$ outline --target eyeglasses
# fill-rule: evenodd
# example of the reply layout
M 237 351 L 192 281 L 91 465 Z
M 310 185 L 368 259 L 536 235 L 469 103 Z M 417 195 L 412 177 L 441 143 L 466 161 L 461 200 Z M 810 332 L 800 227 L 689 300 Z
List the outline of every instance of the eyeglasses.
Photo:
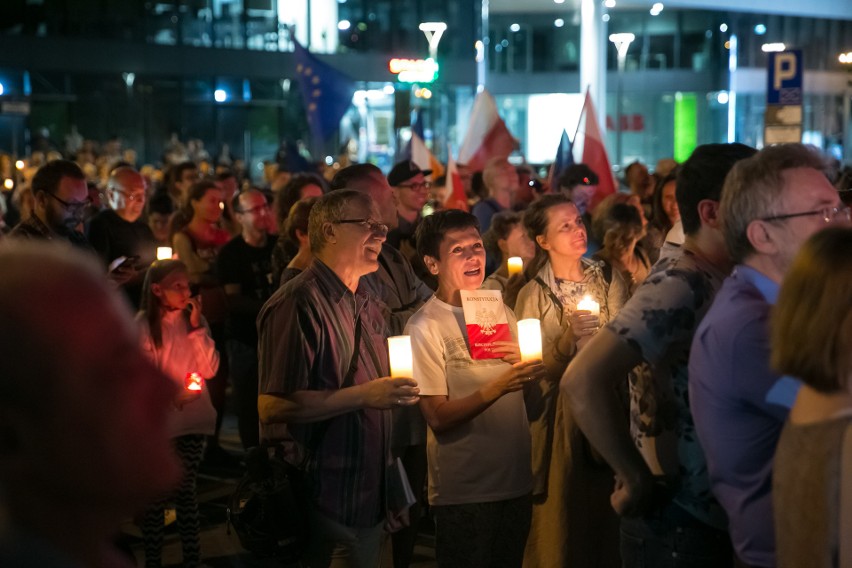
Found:
M 849 222 L 852 220 L 852 212 L 849 207 L 844 205 L 837 207 L 829 207 L 811 211 L 797 213 L 777 215 L 758 219 L 765 222 L 778 221 L 799 217 L 810 216 L 814 216 L 818 215 L 822 217 L 823 221 L 827 224 L 834 222 L 840 222 L 844 221 Z
M 44 192 L 49 196 L 59 202 L 63 207 L 67 211 L 73 215 L 78 217 L 82 215 L 86 207 L 87 207 L 91 204 L 91 200 L 87 199 L 81 202 L 69 202 L 65 201 L 54 194 L 49 192 Z
M 418 182 L 420 183 L 403 184 L 399 184 L 398 187 L 409 189 L 417 191 L 418 190 L 429 190 L 432 186 L 431 182 Z
M 363 218 L 361 219 L 343 219 L 334 222 L 337 224 L 360 224 L 367 228 L 372 234 L 387 235 L 389 228 L 386 224 L 379 223 L 370 219 Z
M 268 212 L 271 207 L 267 204 L 263 204 L 249 209 L 245 209 L 237 210 L 238 213 L 245 214 L 258 214 L 262 212 Z
M 113 190 L 123 195 L 127 201 L 135 203 L 144 203 L 146 200 L 146 195 L 144 192 L 130 193 L 123 190 L 117 189 Z

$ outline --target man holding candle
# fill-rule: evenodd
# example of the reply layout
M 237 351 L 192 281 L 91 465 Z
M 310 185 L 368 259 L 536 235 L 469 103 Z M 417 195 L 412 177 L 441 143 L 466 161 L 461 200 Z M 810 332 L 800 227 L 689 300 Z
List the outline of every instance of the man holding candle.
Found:
M 460 292 L 478 290 L 484 278 L 485 253 L 476 217 L 458 210 L 446 210 L 423 219 L 417 233 L 418 251 L 428 268 L 438 279 L 437 293 L 410 320 L 406 330 L 411 336 L 415 377 L 421 390 L 420 408 L 428 425 L 429 500 L 436 523 L 436 555 L 438 566 L 521 566 L 530 521 L 531 503 L 530 441 L 522 390 L 524 386 L 545 373 L 540 360 L 521 361 L 518 345 L 513 342 L 498 345 L 503 359 L 471 359 Z M 518 336 L 514 314 L 504 308 L 514 337 Z
M 698 147 L 683 166 L 677 181 L 677 199 L 687 237 L 679 256 L 662 260 L 610 323 L 597 333 L 569 364 L 560 386 L 582 431 L 615 471 L 616 484 L 609 501 L 621 517 L 621 554 L 624 567 L 665 565 L 679 567 L 732 566 L 732 555 L 725 514 L 711 494 L 703 453 L 696 436 L 687 393 L 689 349 L 694 333 L 731 266 L 719 225 L 718 210 L 724 177 L 737 161 L 753 155 L 756 151 L 740 144 L 711 144 Z M 640 363 L 630 382 L 630 429 L 624 422 L 623 409 L 615 387 Z
M 816 149 L 799 144 L 769 146 L 753 157 L 738 163 L 726 180 L 720 211 L 726 244 L 737 266 L 722 286 L 693 340 L 689 366 L 689 393 L 697 433 L 705 451 L 712 490 L 726 511 L 737 556 L 743 566 L 776 566 L 772 500 L 772 477 L 774 452 L 785 421 L 798 392 L 799 381 L 779 376 L 770 369 L 769 316 L 783 279 L 797 251 L 810 235 L 832 224 L 849 223 L 849 212 L 826 177 L 830 165 Z
M 311 540 L 306 558 L 307 566 L 327 566 L 332 557 L 346 558 L 351 566 L 378 566 L 384 520 L 394 529 L 398 528 L 401 520 L 387 515 L 383 482 L 385 469 L 390 462 L 390 408 L 417 403 L 418 390 L 413 379 L 387 377 L 386 324 L 382 309 L 362 277 L 377 270 L 387 226 L 377 220 L 380 216 L 376 202 L 358 191 L 338 190 L 320 197 L 310 213 L 309 234 L 314 260 L 311 266 L 278 290 L 263 307 L 258 318 L 260 390 L 258 403 L 262 441 L 285 444 L 288 460 L 303 467 L 310 489 Z

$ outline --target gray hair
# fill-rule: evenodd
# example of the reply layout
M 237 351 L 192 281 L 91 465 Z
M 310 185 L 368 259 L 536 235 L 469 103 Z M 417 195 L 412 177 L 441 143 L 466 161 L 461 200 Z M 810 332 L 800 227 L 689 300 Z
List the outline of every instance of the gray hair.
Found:
M 333 223 L 342 219 L 344 211 L 350 203 L 360 204 L 369 209 L 373 202 L 369 195 L 352 189 L 340 189 L 328 193 L 318 198 L 310 213 L 308 223 L 308 229 L 311 252 L 316 254 L 322 251 L 326 244 L 326 239 L 322 227 L 327 223 Z
M 828 176 L 830 171 L 830 164 L 820 151 L 813 146 L 795 143 L 768 146 L 750 158 L 737 162 L 726 178 L 722 192 L 720 215 L 723 233 L 728 251 L 734 261 L 739 263 L 755 252 L 747 234 L 748 225 L 755 220 L 780 214 L 779 204 L 785 188 L 783 175 L 786 170 L 798 168 L 812 168 Z

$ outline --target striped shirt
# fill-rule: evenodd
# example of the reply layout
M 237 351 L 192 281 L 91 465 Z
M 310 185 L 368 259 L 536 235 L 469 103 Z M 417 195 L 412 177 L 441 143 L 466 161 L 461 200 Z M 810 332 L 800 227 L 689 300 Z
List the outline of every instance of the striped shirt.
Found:
M 381 306 L 368 292 L 363 279 L 354 295 L 329 267 L 316 258 L 310 267 L 278 290 L 263 307 L 258 317 L 260 394 L 287 395 L 304 390 L 335 390 L 341 388 L 353 355 L 356 317 L 360 315 L 362 330 L 357 364 L 353 384 L 359 385 L 387 375 L 386 325 Z M 323 514 L 344 525 L 356 527 L 374 527 L 384 516 L 384 474 L 389 454 L 390 412 L 374 409 L 360 409 L 324 421 L 307 424 L 278 424 L 262 426 L 261 436 L 264 441 L 279 442 L 291 438 L 306 458 L 304 469 L 312 490 L 313 502 Z M 315 449 L 310 447 L 316 443 L 317 429 L 325 431 Z

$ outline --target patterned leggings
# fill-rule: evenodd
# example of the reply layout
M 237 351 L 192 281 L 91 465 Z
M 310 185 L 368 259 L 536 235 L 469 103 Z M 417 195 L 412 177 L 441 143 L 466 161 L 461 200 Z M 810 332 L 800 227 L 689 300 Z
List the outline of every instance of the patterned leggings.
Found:
M 200 541 L 200 526 L 197 496 L 197 475 L 203 452 L 205 435 L 186 435 L 172 439 L 183 465 L 184 476 L 175 494 L 167 496 L 154 504 L 145 512 L 142 529 L 143 535 L 146 568 L 160 568 L 164 533 L 164 510 L 172 497 L 176 503 L 177 525 L 182 546 L 183 560 L 182 566 L 189 568 L 199 565 L 201 560 Z

